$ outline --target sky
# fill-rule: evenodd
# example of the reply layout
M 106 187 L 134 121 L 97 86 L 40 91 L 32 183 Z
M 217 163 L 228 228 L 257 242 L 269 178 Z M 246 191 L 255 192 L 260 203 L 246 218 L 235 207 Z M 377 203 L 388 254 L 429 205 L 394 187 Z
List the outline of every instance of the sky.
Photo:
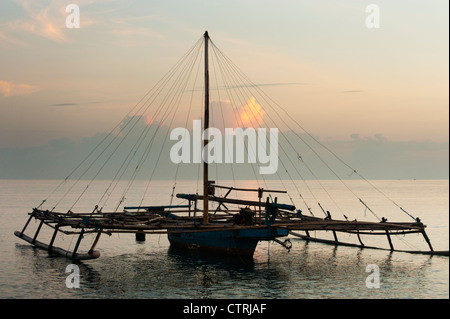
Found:
M 354 141 L 356 147 L 363 141 L 369 146 L 383 140 L 391 148 L 397 145 L 411 145 L 401 156 L 405 158 L 414 151 L 430 163 L 440 162 L 442 176 L 448 176 L 448 152 L 449 130 L 448 71 L 449 3 L 443 0 L 421 1 L 345 1 L 191 0 L 155 1 L 82 0 L 78 1 L 50 0 L 1 0 L 0 5 L 0 166 L 3 160 L 3 176 L 14 177 L 13 172 L 23 171 L 15 159 L 32 150 L 53 149 L 63 141 L 80 143 L 110 130 L 207 30 L 214 43 L 241 69 L 310 132 L 322 140 L 335 145 Z M 65 9 L 73 3 L 80 9 L 80 28 L 68 28 L 65 21 L 72 12 Z M 370 28 L 367 21 L 372 12 L 365 12 L 370 3 L 379 7 L 379 27 Z M 186 120 L 180 115 L 173 123 L 181 125 Z M 432 150 L 428 152 L 418 145 L 429 145 Z

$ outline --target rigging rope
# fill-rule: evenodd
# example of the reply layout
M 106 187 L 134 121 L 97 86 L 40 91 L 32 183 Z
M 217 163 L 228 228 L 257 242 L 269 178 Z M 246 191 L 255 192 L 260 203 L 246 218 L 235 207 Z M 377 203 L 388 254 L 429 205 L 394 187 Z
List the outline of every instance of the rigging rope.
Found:
M 234 65 L 230 62 L 229 58 L 224 55 L 224 53 L 213 44 L 211 45 L 216 51 L 217 49 L 216 56 L 219 61 L 218 54 L 222 56 L 221 62 L 223 60 L 227 70 L 230 78 L 232 78 L 232 83 L 227 85 L 226 84 L 226 88 L 234 88 L 238 90 L 244 102 L 240 105 L 245 105 L 247 102 L 249 96 L 255 96 L 254 92 L 250 92 L 250 88 L 254 86 L 246 83 L 244 78 L 235 70 Z M 297 192 L 307 208 L 312 213 L 310 208 L 299 190 L 297 185 L 294 181 L 293 178 L 285 164 L 282 157 L 278 157 L 285 172 L 288 176 Z M 315 199 L 315 196 L 304 179 L 288 155 L 288 154 L 281 143 L 279 146 L 286 157 L 302 180 L 306 185 Z M 285 190 L 289 189 L 284 185 L 283 180 L 277 170 L 276 173 Z M 255 114 L 255 110 L 250 107 L 250 110 L 252 114 L 254 119 L 256 119 L 258 114 Z M 265 111 L 264 115 L 268 115 L 269 119 L 275 124 L 275 123 L 270 114 Z M 282 135 L 287 141 L 293 149 L 295 149 L 289 141 L 285 136 L 283 132 L 281 132 Z M 252 118 L 250 118 L 253 128 L 255 129 L 260 125 L 255 125 L 252 120 Z M 262 123 L 267 124 L 263 116 L 262 118 Z M 265 140 L 269 141 L 269 137 L 267 135 Z M 247 91 L 247 96 L 243 91 Z M 270 147 L 275 147 L 269 143 Z
M 216 53 L 217 48 L 211 40 L 210 40 L 212 51 L 215 57 L 224 82 L 226 91 L 232 108 L 236 123 L 242 128 L 246 127 L 239 116 L 239 112 L 237 109 L 237 105 L 245 105 L 245 103 L 235 101 L 239 98 L 231 93 L 231 89 L 233 86 L 227 84 L 230 79 L 227 72 L 223 71 L 226 67 L 221 60 L 217 58 L 217 51 Z M 256 181 L 257 181 L 258 187 L 261 187 L 260 180 L 259 182 L 258 174 L 256 174 L 254 166 L 250 165 L 251 168 Z M 247 153 L 251 152 L 250 151 L 247 145 L 244 142 L 244 146 Z M 252 154 L 256 154 L 256 150 L 251 147 Z M 265 185 L 266 185 L 266 180 L 265 182 L 264 176 L 261 176 Z
M 174 119 L 174 115 L 178 113 L 177 112 L 179 108 L 182 95 L 185 91 L 185 89 L 188 83 L 189 77 L 194 67 L 198 57 L 200 51 L 199 47 L 197 54 L 186 66 L 187 73 L 179 77 L 176 82 L 180 82 L 178 89 L 178 95 L 175 99 L 175 95 L 173 95 L 170 101 L 170 104 L 174 104 L 170 107 L 170 111 L 166 112 L 165 115 L 166 115 L 158 127 L 159 129 L 172 112 L 172 109 L 174 109 L 173 115 L 171 119 L 169 124 L 169 128 L 171 127 Z M 160 159 L 166 141 L 169 134 L 169 130 L 167 130 L 159 153 L 157 159 L 150 176 L 143 196 L 140 205 L 142 205 L 142 203 L 148 190 L 151 181 Z M 155 137 L 156 133 L 152 136 L 152 142 L 147 147 L 145 153 L 145 157 L 144 162 L 147 157 L 149 153 Z M 133 180 L 136 178 L 138 172 L 137 170 Z
M 230 60 L 218 49 L 217 49 L 224 57 L 235 70 L 239 74 L 251 84 L 248 84 L 262 94 L 264 100 L 272 102 L 276 106 L 280 109 L 286 114 L 287 118 L 289 118 L 304 132 L 317 143 L 323 147 L 335 157 L 339 159 L 340 162 L 344 163 L 347 167 L 352 168 L 347 164 L 328 148 L 320 142 L 298 123 L 295 119 L 290 116 L 287 111 L 267 95 L 259 86 L 254 83 Z M 279 113 L 272 105 L 271 103 L 267 103 L 267 105 L 271 106 L 273 110 L 284 124 L 301 140 L 334 175 L 346 188 L 349 191 L 359 200 L 359 197 L 343 180 L 317 152 L 314 148 L 301 137 L 284 119 Z M 357 172 L 356 173 L 367 182 L 369 182 L 364 178 Z M 386 196 L 383 192 L 382 194 Z M 374 212 L 371 210 L 372 214 Z M 377 216 L 374 214 L 375 218 Z M 373 186 L 373 184 L 369 183 Z
M 218 81 L 217 76 L 216 65 L 215 61 L 217 60 L 212 59 L 213 73 L 216 85 L 216 87 L 219 103 L 220 113 L 222 121 L 222 127 L 224 128 L 226 127 L 224 113 L 223 115 L 222 100 L 220 93 Z M 232 164 L 230 165 L 233 182 L 234 187 L 236 187 L 236 182 L 234 169 Z M 230 150 L 227 146 L 226 144 L 225 147 L 225 153 L 226 151 L 229 157 L 231 155 Z M 214 115 L 213 114 L 212 119 L 214 119 Z
M 152 91 L 157 93 L 161 85 L 183 62 L 190 54 L 194 48 L 198 46 L 198 43 L 202 43 L 200 38 L 175 64 L 163 77 L 162 79 L 157 82 L 123 118 L 91 151 L 53 191 L 48 197 L 52 196 L 69 178 L 71 176 L 80 168 L 109 137 L 113 136 L 113 133 L 120 127 L 119 131 L 94 160 L 88 166 L 81 174 L 78 178 L 59 200 L 53 208 L 52 211 L 56 208 L 82 178 L 92 167 L 93 165 L 130 124 L 135 120 L 133 125 L 123 137 L 125 139 L 139 120 L 136 116 L 147 103 L 143 103 L 136 111 L 136 109 L 148 95 L 147 102 L 151 97 L 152 95 L 148 96 Z M 124 121 L 132 114 L 132 120 Z M 141 115 L 142 116 L 148 108 L 148 106 Z M 93 181 L 92 179 L 88 186 Z M 105 193 L 109 190 L 107 189 Z
M 59 206 L 62 201 L 103 156 L 106 158 L 69 210 L 73 209 L 124 142 L 130 135 L 139 121 L 159 97 L 163 96 L 162 102 L 158 104 L 153 119 L 153 123 L 160 123 L 151 134 L 152 125 L 148 125 L 142 129 L 138 138 L 116 172 L 113 179 L 97 203 L 105 205 L 118 184 L 133 163 L 137 162 L 119 201 L 118 209 L 144 165 L 150 158 L 156 136 L 164 123 L 170 118 L 169 129 L 179 108 L 194 69 L 197 65 L 197 71 L 192 84 L 188 113 L 185 124 L 186 128 L 191 112 L 193 98 L 201 63 L 196 63 L 204 45 L 202 36 L 178 61 L 141 99 L 125 116 L 91 151 L 48 196 L 39 207 L 49 198 L 53 196 L 58 189 L 86 163 L 87 167 L 54 206 L 52 210 Z M 220 75 L 222 81 L 236 121 L 242 127 L 246 127 L 239 115 L 238 107 L 247 105 L 249 92 L 251 97 L 257 96 L 250 89 L 254 90 L 261 95 L 265 106 L 261 106 L 263 114 L 267 114 L 267 119 L 261 115 L 256 113 L 253 107 L 248 108 L 253 116 L 249 116 L 249 125 L 255 129 L 259 127 L 258 115 L 266 126 L 268 120 L 275 124 L 275 120 L 266 107 L 270 108 L 282 122 L 320 161 L 375 217 L 380 219 L 368 206 L 347 184 L 328 163 L 285 119 L 289 119 L 311 139 L 343 164 L 367 183 L 410 217 L 416 219 L 348 164 L 306 130 L 299 122 L 290 116 L 285 109 L 270 98 L 259 86 L 254 83 L 210 40 L 211 45 L 214 75 L 222 122 L 225 126 L 218 75 Z M 295 172 L 301 179 L 321 209 L 324 210 L 298 167 L 291 159 L 284 145 L 280 144 L 280 149 L 287 159 L 287 163 L 279 156 L 281 165 L 289 178 L 294 188 L 311 214 L 311 209 L 302 195 L 287 164 L 290 164 Z M 288 138 L 285 133 L 281 131 L 282 136 L 304 165 L 346 219 L 342 210 L 306 162 L 298 153 L 297 149 Z M 141 205 L 144 200 L 157 167 L 169 133 L 167 129 L 160 151 L 150 173 L 150 177 L 141 200 Z M 257 184 L 261 188 L 260 179 L 267 188 L 266 176 L 256 174 L 254 165 L 250 165 Z M 244 144 L 247 154 L 257 155 L 253 145 Z M 276 173 L 285 190 L 289 189 L 278 171 Z M 175 171 L 174 183 L 175 187 L 179 172 L 179 164 Z M 235 171 L 231 164 L 231 174 L 235 185 Z M 149 139 L 143 152 L 141 147 Z M 286 117 L 282 116 L 278 110 L 285 113 Z M 162 90 L 167 90 L 165 95 L 161 94 Z M 197 176 L 199 177 L 200 171 L 198 166 Z M 216 162 L 216 173 L 218 178 L 218 171 Z M 288 193 L 289 199 L 293 202 L 292 198 Z M 114 133 L 119 127 L 119 133 Z M 270 148 L 274 146 L 269 142 Z M 91 163 L 87 161 L 94 158 Z M 265 135 L 268 142 L 269 137 Z M 126 121 L 132 115 L 131 119 Z

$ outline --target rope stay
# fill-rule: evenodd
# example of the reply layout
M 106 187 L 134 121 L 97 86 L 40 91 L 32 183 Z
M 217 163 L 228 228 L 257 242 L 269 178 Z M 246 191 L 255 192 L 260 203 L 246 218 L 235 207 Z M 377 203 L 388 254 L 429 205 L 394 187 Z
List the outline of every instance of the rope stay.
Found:
M 117 212 L 138 176 L 148 162 L 149 178 L 141 198 L 140 206 L 146 198 L 154 175 L 157 170 L 171 127 L 182 103 L 182 98 L 188 94 L 187 115 L 184 123 L 186 128 L 191 116 L 201 62 L 201 54 L 204 43 L 201 37 L 171 68 L 134 106 L 124 117 L 90 152 L 49 195 L 39 206 L 40 208 L 51 197 L 78 172 L 78 178 L 70 186 L 52 209 L 56 209 L 87 173 L 95 169 L 93 178 L 89 180 L 86 186 L 70 208 L 70 212 L 84 195 L 89 187 L 110 162 L 114 155 L 124 148 L 125 141 L 134 134 L 140 120 L 152 108 L 152 121 L 158 125 L 147 125 L 142 128 L 135 141 L 120 164 L 108 186 L 99 198 L 97 205 L 102 208 L 106 206 L 120 181 L 125 180 L 126 173 L 131 174 L 115 208 Z M 288 199 L 294 204 L 294 200 L 288 192 L 295 192 L 313 217 L 312 209 L 303 195 L 296 180 L 300 179 L 320 209 L 327 215 L 304 173 L 303 168 L 317 181 L 320 187 L 345 218 L 348 219 L 339 205 L 308 163 L 309 159 L 305 156 L 305 150 L 310 150 L 314 156 L 351 194 L 379 220 L 381 220 L 314 147 L 307 137 L 335 158 L 352 172 L 348 176 L 357 175 L 411 218 L 416 219 L 360 173 L 349 165 L 334 152 L 310 133 L 281 106 L 266 94 L 261 87 L 253 82 L 209 39 L 211 46 L 211 57 L 216 88 L 212 91 L 218 95 L 219 116 L 225 127 L 224 100 L 231 106 L 235 121 L 241 127 L 248 126 L 257 129 L 263 124 L 268 127 L 280 120 L 288 131 L 279 130 L 283 143 L 277 145 L 282 156 L 277 156 L 282 169 L 275 171 L 279 181 L 287 192 Z M 250 106 L 248 110 L 250 115 L 247 125 L 240 116 L 240 109 L 247 104 L 250 97 L 262 102 L 260 111 Z M 267 189 L 267 176 L 256 173 L 254 164 L 250 166 L 259 188 L 263 183 Z M 165 134 L 159 150 L 155 150 L 156 135 L 160 133 Z M 256 156 L 258 150 L 244 142 L 245 151 Z M 180 171 L 180 164 L 174 171 L 174 190 Z M 236 185 L 236 172 L 231 164 L 231 178 Z M 265 138 L 273 152 L 274 147 L 266 134 Z M 216 162 L 216 181 L 219 176 L 219 168 Z M 104 160 L 98 168 L 94 166 L 99 160 Z M 292 133 L 296 139 L 290 139 L 287 132 Z M 163 125 L 168 125 L 169 129 L 162 131 Z M 291 159 L 290 153 L 293 153 L 297 161 Z M 286 174 L 287 179 L 282 177 L 281 173 Z M 198 167 L 197 175 L 199 178 L 200 172 Z M 225 97 L 220 93 L 225 91 Z M 225 152 L 231 151 L 225 147 Z M 300 143 L 299 147 L 293 144 Z
M 279 119 L 286 125 L 288 129 L 296 135 L 317 157 L 334 175 L 359 201 L 359 197 L 330 166 L 317 152 L 309 143 L 305 141 L 295 129 L 285 121 L 274 106 L 283 111 L 287 118 L 291 119 L 297 127 L 316 143 L 324 149 L 344 165 L 351 170 L 351 175 L 356 174 L 357 175 L 374 189 L 409 216 L 416 220 L 413 216 L 408 213 L 403 209 L 393 200 L 367 179 L 355 169 L 348 164 L 334 152 L 316 138 L 308 131 L 294 118 L 289 115 L 285 108 L 284 108 L 276 102 L 262 90 L 259 86 L 249 79 L 241 69 L 237 66 L 217 48 L 224 58 L 234 68 L 235 72 L 247 81 L 247 85 L 241 85 L 246 88 L 251 87 L 257 90 L 261 95 L 267 106 L 270 106 Z M 301 162 L 305 162 L 303 158 L 300 155 Z M 265 114 L 270 115 L 267 111 Z
M 232 84 L 226 86 L 226 88 L 231 87 L 235 88 L 241 92 L 246 89 L 247 95 L 240 93 L 244 96 L 256 96 L 248 89 L 253 88 L 259 90 L 261 89 L 250 81 L 250 85 L 246 82 L 246 78 L 249 79 L 244 75 L 240 75 L 241 71 L 237 68 L 225 54 L 213 44 L 213 48 L 221 55 L 223 60 L 227 62 L 227 68 L 232 75 L 234 80 Z M 298 153 L 295 147 L 283 132 L 281 131 L 282 136 L 286 142 L 302 161 L 303 163 L 318 182 L 327 195 L 342 214 L 344 216 L 344 214 L 339 206 L 317 177 Z M 278 145 L 292 167 L 304 183 L 317 202 L 318 201 L 308 184 L 306 180 L 299 171 L 297 167 L 293 162 L 287 151 L 285 149 L 282 144 Z M 278 157 L 281 164 L 292 183 L 293 187 L 296 189 L 298 194 L 300 194 L 297 184 L 294 182 L 293 177 L 290 173 L 283 160 L 283 157 Z M 262 106 L 264 111 L 264 115 L 267 115 L 272 124 L 276 126 L 276 123 L 269 112 Z M 256 115 L 253 108 L 250 108 L 254 119 Z M 264 103 L 270 104 L 270 101 L 263 97 Z M 281 182 L 283 180 L 278 172 L 276 172 Z M 267 126 L 265 118 L 263 116 L 262 121 Z M 279 116 L 282 121 L 286 124 L 286 122 Z M 265 139 L 268 139 L 267 135 Z
M 57 190 L 61 188 L 69 179 L 76 172 L 82 167 L 103 144 L 104 147 L 102 151 L 98 154 L 81 174 L 78 178 L 69 188 L 53 207 L 52 211 L 57 207 L 58 207 L 61 202 L 83 178 L 83 177 L 92 167 L 104 153 L 112 144 L 115 140 L 119 138 L 122 134 L 129 126 L 131 123 L 131 128 L 123 136 L 124 140 L 128 136 L 142 115 L 147 111 L 148 107 L 142 112 L 142 110 L 147 103 L 142 103 L 147 97 L 147 101 L 158 91 L 161 86 L 175 71 L 191 53 L 194 48 L 198 46 L 198 43 L 202 43 L 200 38 L 175 64 L 151 89 L 146 92 L 146 93 L 123 118 L 118 124 L 113 127 L 109 133 L 104 136 L 78 165 L 67 175 L 63 181 L 56 186 L 46 199 L 47 200 L 55 194 Z M 112 139 L 105 147 L 104 145 L 107 140 L 112 137 Z M 118 130 L 117 134 L 113 133 Z M 131 120 L 126 120 L 131 117 Z
M 225 88 L 231 100 L 235 101 L 234 97 L 230 94 L 232 89 L 237 90 L 241 98 L 241 101 L 239 105 L 246 105 L 249 96 L 255 96 L 249 91 L 247 95 L 243 90 L 248 90 L 248 86 L 239 82 L 238 75 L 230 69 L 231 67 L 229 63 L 226 63 L 228 59 L 224 55 L 221 50 L 217 48 L 213 42 L 212 47 L 220 68 L 222 76 L 224 80 Z M 293 185 L 300 197 L 302 197 L 297 185 L 294 183 L 293 179 L 285 165 L 281 157 L 279 159 L 284 170 L 292 181 Z M 254 122 L 258 114 L 255 114 L 255 110 L 251 107 L 249 109 L 253 116 L 249 119 L 251 123 L 252 128 L 256 129 L 260 126 Z M 238 112 L 235 106 L 237 102 L 233 102 L 233 111 L 235 115 L 236 120 L 243 128 L 244 126 L 240 118 L 237 114 Z M 276 173 L 284 189 L 288 189 L 284 183 L 278 171 Z M 262 116 L 262 122 L 265 123 L 265 120 Z M 268 142 L 269 137 L 266 135 L 266 139 Z M 283 152 L 286 153 L 283 147 L 281 146 Z M 275 147 L 270 143 L 269 143 L 270 147 Z M 262 175 L 263 180 L 265 181 L 264 175 Z M 222 60 L 219 55 L 223 57 Z M 220 66 L 223 65 L 223 68 Z M 227 70 L 228 72 L 223 71 Z M 252 168 L 254 170 L 253 165 Z M 308 205 L 304 204 L 308 207 Z

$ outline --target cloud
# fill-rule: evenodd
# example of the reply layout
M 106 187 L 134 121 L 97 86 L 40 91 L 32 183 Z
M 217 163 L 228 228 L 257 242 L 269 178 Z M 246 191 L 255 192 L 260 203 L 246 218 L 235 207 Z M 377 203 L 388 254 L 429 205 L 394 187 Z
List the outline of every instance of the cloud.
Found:
M 74 106 L 79 104 L 71 103 L 58 103 L 56 104 L 51 104 L 51 106 Z
M 341 93 L 361 93 L 365 91 L 362 90 L 343 90 L 345 91 L 341 91 Z
M 59 43 L 71 41 L 67 35 L 66 18 L 71 14 L 65 11 L 70 2 L 62 0 L 39 1 L 29 0 L 14 0 L 23 8 L 25 17 L 8 21 L 0 26 L 3 30 L 3 34 L 0 32 L 0 40 L 6 44 L 23 45 L 24 43 L 16 38 L 20 32 L 29 33 L 43 37 Z M 91 26 L 94 22 L 83 11 L 81 20 L 82 27 Z M 76 2 L 82 12 L 83 7 L 96 2 L 92 0 L 80 0 Z
M 211 90 L 218 90 L 216 89 L 224 90 L 230 89 L 251 88 L 265 87 L 282 86 L 296 86 L 307 85 L 311 85 L 310 83 L 302 82 L 292 82 L 288 83 L 282 82 L 277 82 L 279 83 L 273 82 L 275 83 L 261 83 L 257 84 L 253 83 L 234 85 L 227 85 L 219 86 L 218 88 L 214 87 L 211 88 Z M 192 90 L 187 90 L 187 92 L 198 91 L 202 91 L 205 89 L 200 87 Z
M 379 135 L 365 138 L 356 133 L 351 140 L 330 140 L 321 142 L 368 179 L 449 179 L 449 142 L 440 143 L 428 141 L 391 141 Z M 157 162 L 157 158 L 161 156 L 153 179 L 172 179 L 178 166 L 170 161 L 170 151 L 175 142 L 168 142 L 166 138 L 169 128 L 156 121 L 148 123 L 151 118 L 137 116 L 126 118 L 121 125 L 119 138 L 110 145 L 110 149 L 103 154 L 104 144 L 80 168 L 72 177 L 77 178 L 79 174 L 89 167 L 91 160 L 99 155 L 98 162 L 103 163 L 110 155 L 110 150 L 120 147 L 103 168 L 98 178 L 103 179 L 112 179 L 125 161 L 123 154 L 136 154 L 133 160 L 128 163 L 123 178 L 125 180 L 134 173 L 137 163 L 150 141 L 152 151 L 148 153 L 148 159 L 142 163 L 143 170 L 137 179 L 147 179 L 149 173 Z M 0 147 L 0 179 L 63 179 L 100 143 L 108 136 L 105 142 L 109 143 L 114 135 L 103 132 L 77 141 L 67 138 L 52 140 L 41 146 L 13 147 Z M 294 132 L 287 132 L 285 138 L 279 138 L 279 162 L 292 175 L 288 176 L 284 169 L 279 169 L 279 175 L 267 176 L 268 179 L 277 178 L 292 179 L 336 179 L 335 175 L 318 159 L 317 155 L 302 145 Z M 320 148 L 314 148 L 342 179 L 350 179 L 358 178 L 348 167 L 340 165 L 334 156 Z M 233 168 L 236 179 L 254 179 L 253 169 L 247 164 L 234 164 Z M 197 179 L 198 167 L 194 164 L 184 164 L 180 170 L 179 179 Z M 223 180 L 229 178 L 229 167 L 223 166 L 212 166 L 213 171 L 217 169 Z M 94 176 L 99 168 L 94 165 L 83 178 L 89 179 Z M 141 147 L 136 149 L 136 141 L 141 138 L 141 132 L 146 133 Z M 306 164 L 316 176 L 310 174 Z M 298 147 L 293 150 L 291 144 Z M 296 173 L 301 172 L 302 178 Z
M 64 5 L 63 2 L 56 0 L 52 0 L 50 4 L 46 6 L 40 1 L 16 0 L 22 7 L 27 15 L 27 19 L 15 20 L 8 23 L 9 29 L 13 31 L 23 31 L 41 36 L 57 42 L 64 42 L 68 40 L 63 31 L 65 28 L 65 16 L 66 18 L 65 8 L 67 4 Z
M 147 38 L 162 38 L 165 36 L 164 35 L 145 27 L 138 27 L 122 26 L 118 28 L 113 30 L 112 29 L 112 33 L 117 36 L 122 37 L 128 37 Z
M 66 12 L 66 8 L 72 3 L 64 0 L 49 0 L 45 1 L 25 0 L 14 0 L 23 10 L 20 17 L 14 18 L 5 22 L 0 22 L 0 46 L 4 47 L 15 46 L 23 46 L 27 43 L 19 39 L 24 34 L 31 34 L 46 38 L 58 43 L 66 43 L 71 41 L 70 36 L 70 32 L 67 31 L 66 20 L 72 12 Z M 80 27 L 83 29 L 95 24 L 107 29 L 110 34 L 121 41 L 125 41 L 125 45 L 132 46 L 136 46 L 141 44 L 143 38 L 163 38 L 164 35 L 146 26 L 140 26 L 135 24 L 153 18 L 148 15 L 118 18 L 115 14 L 119 9 L 115 8 L 110 8 L 109 4 L 115 2 L 114 0 L 78 0 L 76 3 L 80 9 Z M 100 7 L 99 4 L 106 4 Z
M 257 103 L 255 98 L 251 97 L 244 106 L 242 106 L 239 112 L 240 127 L 251 127 L 256 128 L 260 126 L 263 121 L 263 117 L 265 113 L 261 105 Z
M 271 83 L 255 84 L 255 86 L 282 86 L 299 85 L 309 85 L 309 83 L 297 82 L 293 82 L 291 83 Z
M 24 42 L 7 35 L 3 32 L 0 29 L 0 46 L 5 47 L 23 46 L 27 45 Z
M 157 39 L 161 39 L 165 38 L 165 35 L 146 26 L 139 26 L 135 24 L 141 20 L 145 20 L 149 18 L 149 16 L 142 16 L 144 17 L 125 18 L 117 19 L 113 19 L 109 21 L 109 29 L 111 33 L 117 40 L 121 45 L 128 47 L 139 47 L 145 45 L 146 42 L 142 40 L 145 39 L 152 38 Z
M 39 88 L 36 86 L 28 84 L 16 84 L 12 82 L 2 81 L 0 79 L 0 96 L 7 97 L 17 95 L 23 95 L 33 93 L 39 91 Z
M 238 106 L 234 106 L 230 100 L 212 101 L 210 105 L 211 117 L 211 124 L 223 132 L 225 128 L 253 128 L 258 129 L 264 121 L 264 116 L 266 113 L 262 106 L 258 103 L 254 97 L 250 97 L 243 105 Z

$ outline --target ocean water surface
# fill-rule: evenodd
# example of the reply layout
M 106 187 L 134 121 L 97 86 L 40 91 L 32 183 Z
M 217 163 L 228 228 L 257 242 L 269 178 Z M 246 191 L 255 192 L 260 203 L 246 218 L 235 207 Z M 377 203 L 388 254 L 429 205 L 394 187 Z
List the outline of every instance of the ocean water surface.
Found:
M 60 181 L 36 180 L 0 180 L 0 298 L 77 298 L 168 298 L 297 299 L 342 299 L 385 298 L 426 299 L 449 298 L 449 257 L 423 255 L 329 245 L 304 241 L 291 236 L 292 248 L 290 252 L 275 242 L 260 242 L 251 261 L 171 249 L 166 234 L 147 235 L 145 242 L 137 242 L 133 234 L 102 235 L 97 247 L 101 254 L 100 259 L 77 262 L 79 273 L 79 288 L 68 288 L 66 280 L 71 273 L 65 270 L 73 261 L 60 257 L 53 257 L 14 236 L 13 231 L 22 229 L 32 208 L 38 206 Z M 426 230 L 435 250 L 449 250 L 449 184 L 447 180 L 415 181 L 372 181 L 375 185 L 414 216 L 418 216 L 427 226 Z M 356 193 L 364 195 L 373 212 L 392 221 L 411 221 L 409 216 L 385 203 L 376 191 L 374 195 L 365 185 L 351 182 Z M 336 190 L 335 200 L 349 218 L 373 220 L 372 213 L 342 192 L 337 181 L 323 181 L 329 189 Z M 160 181 L 150 192 L 144 203 L 169 204 L 173 182 Z M 428 246 L 420 234 L 394 237 L 394 246 L 399 249 L 414 250 L 427 250 Z M 93 206 L 89 199 L 98 199 L 108 182 L 104 181 L 92 186 L 73 211 L 91 212 Z M 74 247 L 76 239 L 60 234 L 54 245 L 69 249 Z M 362 237 L 366 245 L 376 244 L 388 248 L 386 236 L 372 236 L 377 238 Z M 184 181 L 177 184 L 177 193 L 197 187 L 196 182 Z M 127 204 L 139 203 L 141 199 L 138 190 L 127 196 Z M 58 204 L 63 212 L 76 197 L 69 196 Z M 32 220 L 25 233 L 32 237 L 38 225 Z M 83 250 L 88 249 L 95 236 L 91 234 L 85 236 Z M 38 239 L 48 243 L 51 232 L 43 229 Z M 373 288 L 371 277 L 376 267 L 380 284 Z M 350 235 L 338 233 L 340 241 L 356 242 Z M 139 189 L 147 188 L 146 182 L 136 182 Z M 245 186 L 255 187 L 255 181 L 244 181 Z M 341 212 L 333 210 L 333 216 L 342 219 Z M 323 233 L 324 238 L 331 238 L 329 233 Z M 270 187 L 281 186 L 273 182 Z M 115 208 L 112 204 L 104 210 Z M 296 204 L 299 198 L 293 197 Z

